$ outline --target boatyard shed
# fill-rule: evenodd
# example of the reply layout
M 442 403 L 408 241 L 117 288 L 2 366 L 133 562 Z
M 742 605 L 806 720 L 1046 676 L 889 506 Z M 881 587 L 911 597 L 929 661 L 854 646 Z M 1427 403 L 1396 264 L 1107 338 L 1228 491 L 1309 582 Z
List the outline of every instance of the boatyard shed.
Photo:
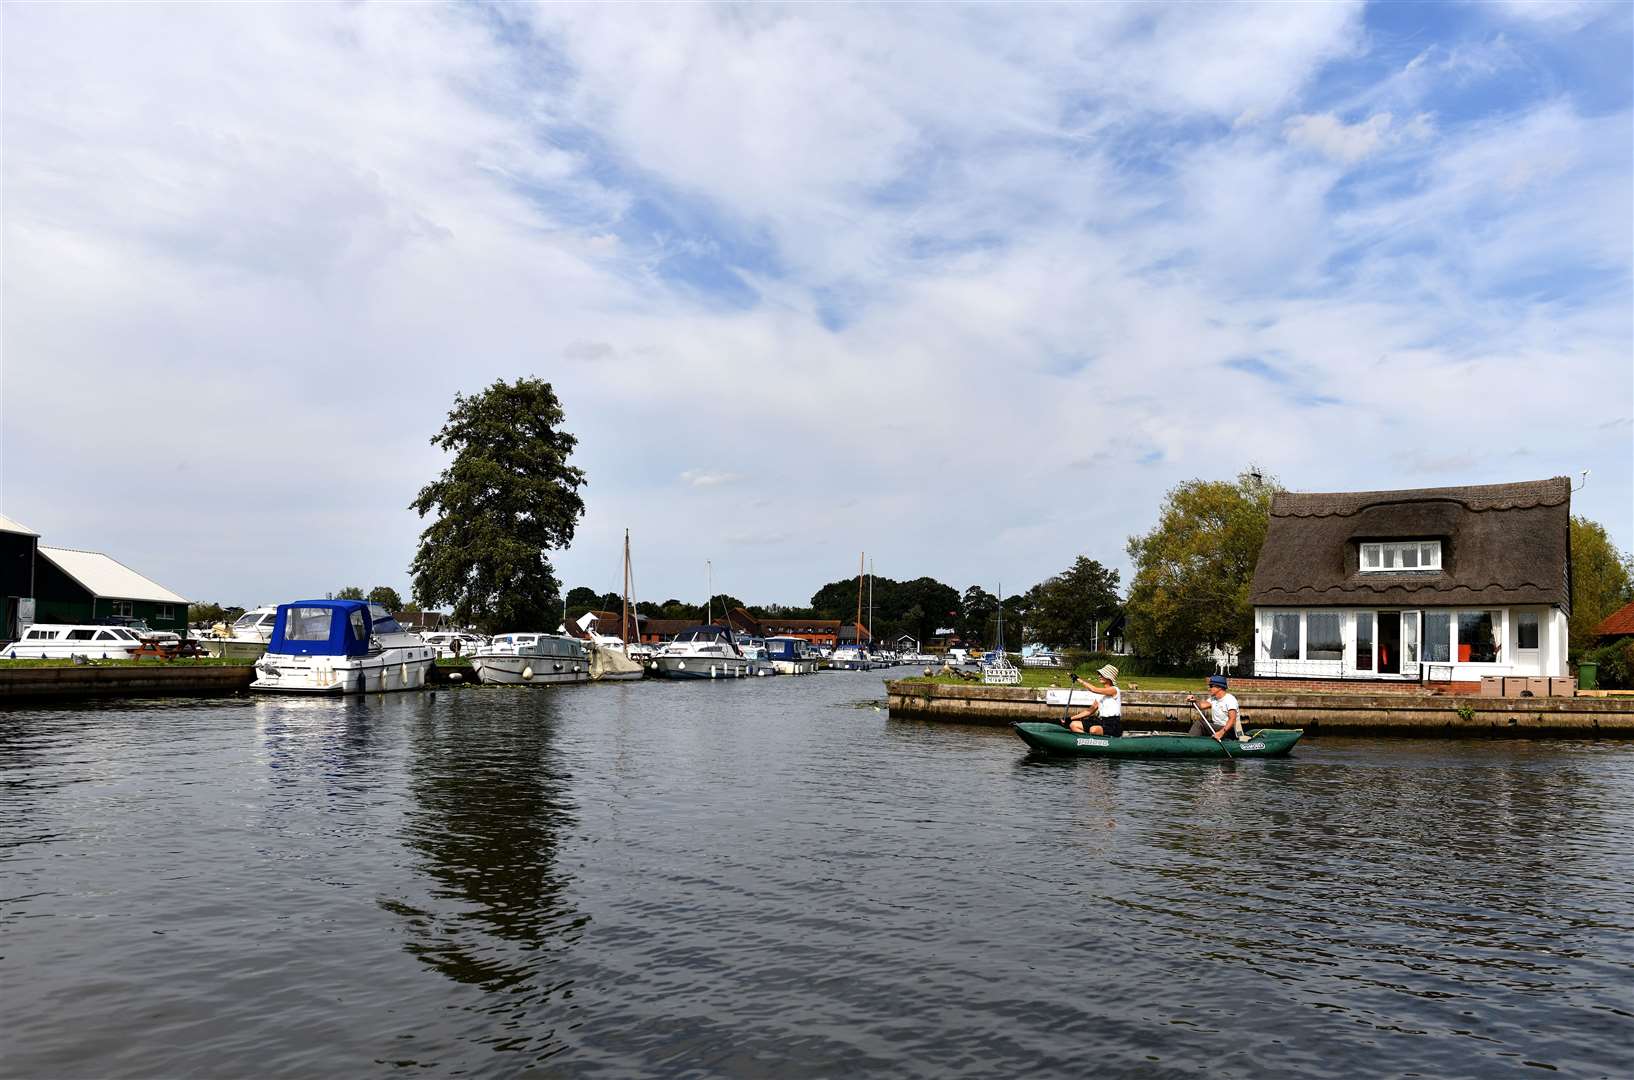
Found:
M 1563 477 L 1534 482 L 1426 489 L 1340 493 L 1279 493 L 1273 497 L 1268 532 L 1253 577 L 1251 599 L 1255 609 L 1254 676 L 1266 677 L 1357 679 L 1386 681 L 1475 682 L 1488 675 L 1565 675 L 1570 607 L 1570 481 Z
M 140 619 L 153 629 L 183 630 L 186 626 L 188 600 L 103 553 L 40 545 L 37 549 L 36 576 L 37 622 L 72 623 L 115 618 Z
M 32 616 L 35 592 L 35 565 L 38 542 L 38 533 L 0 514 L 0 640 L 13 640 L 19 637 L 24 625 L 35 620 Z

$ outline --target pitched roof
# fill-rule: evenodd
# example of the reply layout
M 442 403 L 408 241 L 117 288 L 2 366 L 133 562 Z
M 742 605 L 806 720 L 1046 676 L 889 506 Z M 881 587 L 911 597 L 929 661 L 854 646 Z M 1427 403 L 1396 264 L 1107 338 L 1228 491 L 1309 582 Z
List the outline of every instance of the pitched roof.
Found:
M 1595 637 L 1616 637 L 1626 635 L 1634 635 L 1634 602 L 1633 600 L 1604 619 L 1595 630 Z
M 1273 497 L 1268 532 L 1254 572 L 1250 601 L 1257 606 L 1384 604 L 1388 605 L 1551 604 L 1569 611 L 1569 548 L 1570 480 L 1559 476 L 1549 480 L 1510 484 L 1346 493 L 1279 493 Z M 1435 538 L 1442 541 L 1442 571 L 1361 574 L 1358 564 L 1360 542 Z
M 0 532 L 5 532 L 37 537 L 39 534 L 18 522 L 0 514 Z
M 95 596 L 101 597 L 187 605 L 190 601 L 102 553 L 39 545 L 38 553 Z

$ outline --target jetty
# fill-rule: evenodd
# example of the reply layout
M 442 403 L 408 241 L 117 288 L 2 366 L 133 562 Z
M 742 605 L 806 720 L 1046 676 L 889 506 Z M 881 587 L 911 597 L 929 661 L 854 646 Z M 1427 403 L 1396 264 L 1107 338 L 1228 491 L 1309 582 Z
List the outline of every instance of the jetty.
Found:
M 1593 738 L 1600 737 L 1634 738 L 1634 699 L 1606 697 L 1543 698 L 1412 695 L 1397 693 L 1326 693 L 1248 689 L 1236 691 L 1245 725 L 1250 728 L 1304 729 L 1307 735 L 1381 735 L 1439 737 Z M 948 684 L 919 679 L 887 681 L 888 714 L 893 718 L 975 725 L 1001 726 L 1020 721 L 1060 721 L 1064 708 L 1046 704 L 1044 688 Z M 1183 692 L 1124 690 L 1122 713 L 1125 727 L 1185 731 L 1194 717 Z

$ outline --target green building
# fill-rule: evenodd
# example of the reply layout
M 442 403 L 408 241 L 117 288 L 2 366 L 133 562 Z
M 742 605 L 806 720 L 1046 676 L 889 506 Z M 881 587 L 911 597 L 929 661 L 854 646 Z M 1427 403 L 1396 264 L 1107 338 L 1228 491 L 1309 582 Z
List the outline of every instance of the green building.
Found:
M 32 621 L 32 599 L 35 595 L 35 569 L 38 534 L 18 522 L 0 515 L 0 641 L 13 640 L 19 636 L 22 625 Z
M 186 627 L 188 600 L 102 553 L 38 545 L 34 569 L 35 621 L 43 623 L 79 623 L 116 618 L 139 618 L 151 628 L 180 631 Z

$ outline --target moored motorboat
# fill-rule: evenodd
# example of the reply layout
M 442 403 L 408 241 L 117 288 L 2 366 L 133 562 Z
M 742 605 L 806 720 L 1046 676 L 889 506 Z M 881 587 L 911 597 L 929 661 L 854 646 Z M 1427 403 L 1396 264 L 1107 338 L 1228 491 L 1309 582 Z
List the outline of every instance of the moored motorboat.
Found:
M 636 681 L 645 677 L 646 671 L 644 665 L 633 657 L 626 654 L 625 647 L 621 641 L 612 646 L 599 640 L 591 640 L 589 644 L 589 668 L 592 681 Z
M 424 688 L 434 660 L 433 651 L 417 634 L 404 630 L 381 605 L 351 600 L 309 600 L 277 606 L 273 633 L 264 655 L 257 661 L 252 689 L 284 692 L 341 694 L 406 690 Z
M 658 651 L 652 663 L 659 674 L 669 678 L 696 678 L 703 679 L 742 678 L 749 674 L 749 660 L 743 656 L 734 643 L 728 630 L 717 625 L 699 625 L 684 631 Z
M 207 655 L 219 658 L 257 658 L 265 653 L 276 623 L 277 607 L 268 605 L 245 611 L 229 628 L 219 622 L 206 634 L 198 635 L 199 643 Z
M 806 639 L 798 637 L 780 636 L 767 638 L 765 642 L 767 654 L 778 673 L 796 675 L 813 673 L 820 669 L 821 661 Z
M 585 641 L 563 634 L 531 633 L 497 634 L 488 644 L 471 653 L 471 664 L 480 682 L 505 685 L 525 685 L 588 682 L 591 678 L 589 653 Z
M 1225 745 L 1211 737 L 1155 732 L 1129 732 L 1117 737 L 1073 732 L 1061 724 L 1052 722 L 1018 722 L 1011 725 L 1019 737 L 1034 750 L 1054 756 L 1087 756 L 1133 758 L 1261 758 L 1287 756 L 1303 734 L 1302 729 L 1263 729 L 1254 731 L 1247 739 L 1224 739 Z
M 19 640 L 6 646 L 0 659 L 66 659 L 78 656 L 87 659 L 128 659 L 142 647 L 142 641 L 136 633 L 124 627 L 95 624 L 56 624 L 34 623 L 27 627 Z

